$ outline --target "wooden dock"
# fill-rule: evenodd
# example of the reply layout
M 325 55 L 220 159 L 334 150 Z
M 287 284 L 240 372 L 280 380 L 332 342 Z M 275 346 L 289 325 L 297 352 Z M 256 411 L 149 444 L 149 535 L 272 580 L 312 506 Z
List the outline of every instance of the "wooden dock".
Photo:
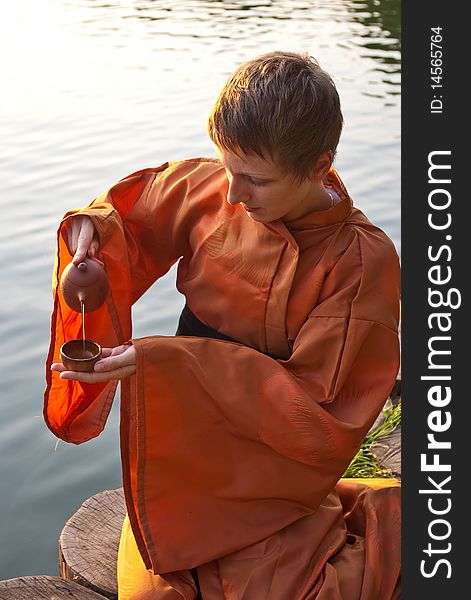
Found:
M 373 443 L 370 449 L 373 456 L 380 464 L 389 469 L 392 476 L 401 478 L 401 424 L 399 424 L 394 431 L 383 438 Z M 389 400 L 394 408 L 401 402 L 401 380 L 398 379 L 390 395 Z M 373 429 L 381 423 L 381 419 L 384 418 L 382 412 L 371 429 Z
M 126 512 L 123 488 L 99 493 L 86 500 L 78 510 L 66 523 L 59 538 L 59 566 L 60 574 L 64 579 L 73 581 L 93 590 L 105 597 L 113 600 L 117 598 L 117 583 L 116 570 L 119 540 L 122 526 Z
M 91 590 L 76 583 L 64 580 L 60 577 L 46 576 L 29 576 L 0 581 L 0 600 L 100 600 L 104 597 Z

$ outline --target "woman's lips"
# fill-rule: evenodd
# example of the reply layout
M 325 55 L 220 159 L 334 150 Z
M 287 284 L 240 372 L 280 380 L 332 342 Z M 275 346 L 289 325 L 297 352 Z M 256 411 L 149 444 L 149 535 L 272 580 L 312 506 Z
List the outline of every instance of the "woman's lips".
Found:
M 244 204 L 244 209 L 248 212 L 254 212 L 260 209 L 258 208 L 249 207 L 245 205 Z

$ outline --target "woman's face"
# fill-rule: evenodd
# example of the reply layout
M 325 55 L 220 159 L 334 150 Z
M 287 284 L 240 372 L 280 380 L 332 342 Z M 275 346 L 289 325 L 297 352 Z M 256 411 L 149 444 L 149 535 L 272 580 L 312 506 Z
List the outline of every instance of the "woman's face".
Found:
M 322 185 L 322 173 L 300 183 L 294 179 L 292 175 L 283 173 L 279 167 L 273 162 L 252 154 L 239 156 L 229 151 L 222 149 L 217 149 L 218 156 L 225 169 L 229 183 L 227 195 L 227 200 L 231 205 L 241 204 L 251 218 L 256 221 L 263 222 L 270 222 L 279 219 L 290 221 L 301 217 L 313 211 L 328 208 L 330 200 Z

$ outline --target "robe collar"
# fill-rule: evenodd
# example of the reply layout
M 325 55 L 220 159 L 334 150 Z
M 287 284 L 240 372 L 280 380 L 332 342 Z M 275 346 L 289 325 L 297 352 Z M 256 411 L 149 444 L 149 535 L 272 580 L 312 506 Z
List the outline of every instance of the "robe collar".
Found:
M 291 243 L 296 248 L 297 244 L 292 234 L 298 231 L 306 230 L 339 224 L 351 215 L 353 208 L 353 203 L 343 183 L 334 168 L 332 166 L 324 181 L 325 185 L 334 189 L 340 197 L 340 200 L 331 207 L 325 210 L 318 211 L 314 211 L 302 217 L 285 223 L 281 219 L 270 223 L 264 224 L 271 229 L 276 231 Z
M 333 225 L 343 221 L 352 213 L 353 203 L 343 183 L 333 167 L 331 167 L 324 181 L 325 185 L 334 189 L 341 199 L 331 207 L 325 210 L 311 212 L 298 219 L 292 220 L 285 224 L 288 230 L 293 231 Z

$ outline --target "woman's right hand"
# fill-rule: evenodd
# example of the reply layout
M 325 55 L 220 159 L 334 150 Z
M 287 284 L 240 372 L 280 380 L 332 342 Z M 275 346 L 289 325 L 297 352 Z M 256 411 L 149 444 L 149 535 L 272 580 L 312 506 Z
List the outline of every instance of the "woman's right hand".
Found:
M 97 254 L 99 247 L 98 235 L 90 217 L 83 215 L 70 218 L 66 231 L 66 240 L 69 251 L 73 256 L 72 263 L 76 266 L 88 256 L 93 258 Z

